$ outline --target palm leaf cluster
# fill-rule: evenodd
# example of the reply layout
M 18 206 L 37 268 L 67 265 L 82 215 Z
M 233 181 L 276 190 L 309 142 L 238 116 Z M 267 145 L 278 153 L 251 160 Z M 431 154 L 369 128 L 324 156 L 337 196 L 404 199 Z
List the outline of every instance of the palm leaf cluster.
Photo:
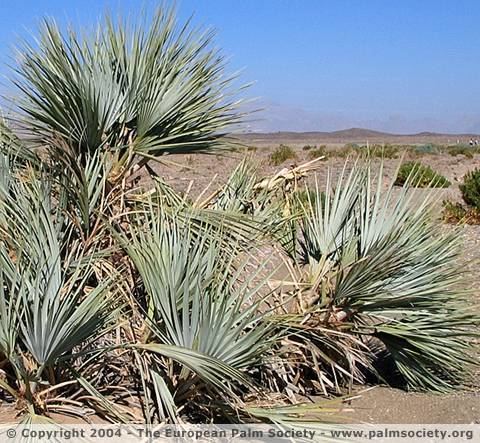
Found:
M 443 391 L 462 385 L 473 358 L 471 341 L 478 318 L 466 301 L 458 265 L 459 247 L 456 236 L 439 233 L 432 216 L 433 200 L 412 194 L 408 182 L 399 190 L 385 186 L 381 168 L 376 174 L 368 161 L 349 162 L 338 178 L 329 173 L 325 183 L 304 188 L 305 177 L 319 166 L 317 159 L 262 179 L 248 158 L 241 162 L 224 185 L 215 190 L 208 188 L 196 195 L 180 194 L 153 171 L 149 164 L 168 153 L 208 151 L 229 147 L 224 136 L 241 117 L 222 58 L 210 45 L 212 34 L 176 24 L 174 11 L 163 6 L 147 26 L 106 19 L 94 33 L 62 33 L 53 22 L 46 22 L 35 45 L 24 47 L 15 79 L 19 93 L 12 125 L 0 123 L 0 392 L 31 420 L 58 412 L 83 416 L 95 414 L 114 422 L 155 422 L 270 421 L 286 425 L 327 420 L 336 407 L 323 402 L 303 403 L 307 397 L 346 391 L 353 382 L 363 382 L 369 373 L 375 373 L 379 354 L 387 355 L 403 383 L 410 388 Z M 134 174 L 144 165 L 153 188 L 137 188 Z
M 330 364 L 336 379 L 348 377 L 361 382 L 368 371 L 375 371 L 372 364 L 378 352 L 386 352 L 393 361 L 398 383 L 414 389 L 447 391 L 460 384 L 469 365 L 476 363 L 470 338 L 479 319 L 467 300 L 467 295 L 462 289 L 463 273 L 460 262 L 459 233 L 439 232 L 435 218 L 435 196 L 420 196 L 409 188 L 409 182 L 400 189 L 384 182 L 382 167 L 374 174 L 368 162 L 363 167 L 355 163 L 349 173 L 345 168 L 336 181 L 329 173 L 323 190 L 315 182 L 313 195 L 308 191 L 306 200 L 299 202 L 300 213 L 295 225 L 294 247 L 285 249 L 293 263 L 292 273 L 296 283 L 297 310 L 304 313 L 293 321 L 287 314 L 285 323 L 297 330 L 298 345 L 304 346 L 305 339 L 316 344 L 312 354 L 319 353 L 316 358 Z M 338 354 L 341 347 L 338 342 L 343 343 L 342 359 Z M 326 348 L 331 350 L 322 356 Z
M 225 129 L 239 122 L 243 116 L 238 111 L 239 101 L 235 99 L 236 91 L 232 84 L 236 77 L 224 74 L 224 58 L 212 45 L 213 31 L 192 28 L 189 22 L 182 26 L 177 23 L 174 8 L 160 8 L 146 27 L 146 19 L 136 25 L 121 20 L 115 21 L 108 17 L 100 23 L 95 31 L 76 32 L 72 29 L 64 35 L 55 22 L 48 20 L 43 24 L 37 44 L 33 45 L 26 42 L 21 49 L 15 84 L 21 93 L 16 104 L 23 117 L 19 123 L 35 142 L 42 146 L 55 147 L 60 140 L 67 143 L 82 163 L 99 151 L 108 153 L 113 165 L 109 177 L 112 182 L 121 178 L 143 159 L 155 158 L 167 153 L 205 151 L 224 146 Z
M 109 278 L 97 278 L 95 270 L 99 263 L 91 253 L 87 253 L 70 234 L 67 223 L 62 220 L 64 207 L 53 199 L 51 186 L 37 170 L 38 176 L 32 169 L 18 168 L 14 159 L 2 156 L 2 182 L 0 190 L 0 217 L 2 221 L 0 257 L 0 296 L 1 316 L 0 349 L 4 377 L 0 382 L 2 388 L 19 401 L 26 401 L 29 412 L 33 415 L 44 413 L 50 406 L 61 411 L 65 405 L 61 399 L 61 388 L 75 380 L 70 368 L 78 353 L 93 352 L 92 342 L 97 339 L 113 321 L 117 304 L 114 300 L 116 291 L 113 287 Z M 44 395 L 47 390 L 51 395 Z

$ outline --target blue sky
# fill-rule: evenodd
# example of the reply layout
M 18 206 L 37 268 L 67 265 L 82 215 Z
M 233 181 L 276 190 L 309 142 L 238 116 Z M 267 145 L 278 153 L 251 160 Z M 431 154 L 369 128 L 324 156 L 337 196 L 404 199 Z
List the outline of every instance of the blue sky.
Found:
M 218 31 L 217 43 L 231 59 L 231 70 L 244 69 L 242 79 L 255 82 L 248 95 L 259 98 L 259 104 L 265 108 L 261 121 L 252 124 L 253 130 L 333 130 L 357 126 L 402 133 L 429 130 L 447 132 L 480 132 L 480 2 L 464 0 L 409 1 L 343 0 L 182 0 L 177 2 L 181 19 L 195 13 L 195 23 L 214 26 Z M 11 48 L 20 38 L 33 31 L 43 15 L 53 16 L 63 23 L 70 21 L 78 25 L 91 26 L 106 8 L 132 15 L 138 14 L 142 4 L 151 9 L 160 2 L 127 0 L 0 0 L 0 74 L 5 75 L 9 71 L 4 65 L 10 60 Z

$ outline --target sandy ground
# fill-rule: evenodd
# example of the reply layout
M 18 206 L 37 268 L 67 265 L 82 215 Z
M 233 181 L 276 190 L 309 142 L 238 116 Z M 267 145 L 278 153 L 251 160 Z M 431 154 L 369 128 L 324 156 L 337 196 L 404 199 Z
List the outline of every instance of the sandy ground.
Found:
M 191 195 L 196 195 L 213 180 L 212 189 L 216 189 L 221 184 L 225 182 L 232 171 L 245 156 L 250 156 L 257 167 L 258 175 L 262 177 L 274 174 L 283 168 L 299 164 L 310 160 L 309 151 L 302 150 L 302 145 L 296 144 L 288 145 L 293 148 L 296 154 L 296 158 L 287 160 L 283 164 L 276 166 L 270 164 L 269 157 L 278 145 L 274 144 L 241 149 L 234 153 L 216 154 L 203 154 L 168 156 L 164 158 L 170 163 L 160 164 L 152 164 L 154 170 L 170 184 L 180 191 L 185 191 L 191 186 Z M 434 170 L 439 172 L 452 182 L 453 186 L 441 191 L 445 199 L 460 199 L 457 185 L 462 179 L 466 172 L 474 168 L 480 167 L 480 154 L 476 154 L 472 160 L 462 155 L 454 156 L 447 154 L 426 154 L 422 156 L 405 154 L 405 160 L 415 160 L 431 166 Z M 317 172 L 320 182 L 325 175 L 328 168 L 333 171 L 341 171 L 345 163 L 345 159 L 338 157 L 328 157 Z M 401 162 L 402 151 L 396 159 L 385 159 L 384 170 L 387 177 L 391 176 Z M 327 145 L 328 150 L 336 151 L 340 144 Z M 142 179 L 141 184 L 146 184 L 146 180 Z M 170 160 L 178 165 L 173 165 Z
M 446 395 L 441 395 L 414 393 L 409 393 L 393 388 L 378 386 L 366 392 L 359 391 L 360 398 L 353 400 L 350 404 L 353 411 L 345 414 L 357 423 L 363 422 L 381 424 L 480 424 L 480 392 L 466 393 L 458 393 Z

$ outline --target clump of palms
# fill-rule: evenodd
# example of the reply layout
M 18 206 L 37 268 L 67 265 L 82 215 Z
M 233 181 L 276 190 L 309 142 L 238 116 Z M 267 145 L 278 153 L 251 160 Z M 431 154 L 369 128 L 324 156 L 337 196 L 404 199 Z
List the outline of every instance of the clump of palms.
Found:
M 287 325 L 298 328 L 299 334 L 321 344 L 319 349 L 311 350 L 313 359 L 324 361 L 324 366 L 337 373 L 336 380 L 346 375 L 357 381 L 362 381 L 362 369 L 370 368 L 379 344 L 388 352 L 405 384 L 408 388 L 445 391 L 453 388 L 464 379 L 465 368 L 476 363 L 472 355 L 472 343 L 470 339 L 477 316 L 469 307 L 459 285 L 462 280 L 462 271 L 458 261 L 461 248 L 456 234 L 439 235 L 434 218 L 434 199 L 425 196 L 420 204 L 409 186 L 409 180 L 415 180 L 414 172 L 399 193 L 391 184 L 385 191 L 381 168 L 375 175 L 370 165 L 362 166 L 355 164 L 349 173 L 345 169 L 334 185 L 332 176 L 328 175 L 324 190 L 324 198 L 309 199 L 302 203 L 297 223 L 298 234 L 292 238 L 297 240 L 286 249 L 292 261 L 292 273 L 297 282 L 298 314 L 295 322 L 289 314 L 284 318 Z M 334 344 L 348 339 L 350 349 L 345 354 L 343 367 L 337 364 L 343 359 L 322 352 L 326 346 L 338 353 L 339 347 Z M 316 195 L 321 194 L 318 183 L 314 188 Z M 305 347 L 305 339 L 300 343 Z
M 414 389 L 447 390 L 461 383 L 471 356 L 472 327 L 479 319 L 463 300 L 456 237 L 439 235 L 430 217 L 431 200 L 412 206 L 411 177 L 399 192 L 383 189 L 382 170 L 375 174 L 369 164 L 348 164 L 335 185 L 330 174 L 325 186 L 303 187 L 304 178 L 321 165 L 320 157 L 262 179 L 248 160 L 242 161 L 223 186 L 214 190 L 207 188 L 195 197 L 179 194 L 151 169 L 151 161 L 164 160 L 164 154 L 207 152 L 230 147 L 226 134 L 242 117 L 232 93 L 232 78 L 224 75 L 223 57 L 210 48 L 212 34 L 176 24 L 173 10 L 161 8 L 147 30 L 108 19 L 89 37 L 62 33 L 53 22 L 44 23 L 38 47 L 25 46 L 15 81 L 20 93 L 15 116 L 17 131 L 0 124 L 0 359 L 0 388 L 32 420 L 58 412 L 84 416 L 94 412 L 109 420 L 154 422 L 271 421 L 276 423 L 323 419 L 324 403 L 299 404 L 300 396 L 343 392 L 353 382 L 362 382 L 366 370 L 372 371 L 378 347 L 389 353 L 406 385 Z M 255 259 L 266 247 L 283 250 L 282 257 L 291 275 L 280 281 L 270 276 L 278 270 Z M 144 166 L 153 188 L 137 188 L 133 175 Z
M 103 271 L 102 250 L 86 251 L 80 241 L 72 236 L 73 223 L 65 218 L 63 201 L 54 201 L 54 184 L 39 171 L 29 168 L 19 168 L 14 159 L 2 155 L 2 181 L 0 185 L 0 218 L 1 222 L 0 269 L 0 354 L 2 361 L 2 375 L 0 387 L 25 407 L 33 418 L 53 411 L 71 413 L 81 411 L 81 407 L 91 407 L 88 402 L 76 401 L 76 397 L 89 396 L 91 370 L 95 356 L 99 354 L 98 348 L 92 345 L 114 324 L 119 303 L 114 300 L 118 290 L 112 285 L 110 274 Z M 77 393 L 68 399 L 64 395 L 65 391 Z M 82 367 L 81 375 L 74 369 L 78 364 Z
M 264 319 L 267 314 L 259 309 L 262 299 L 257 288 L 264 286 L 265 277 L 252 284 L 260 272 L 248 273 L 246 260 L 238 261 L 236 255 L 226 254 L 222 247 L 221 232 L 206 226 L 201 233 L 192 232 L 190 223 L 165 214 L 161 207 L 150 202 L 139 215 L 134 216 L 126 233 L 116 233 L 138 273 L 141 283 L 137 289 L 141 294 L 137 301 L 145 327 L 135 346 L 136 353 L 142 372 L 141 379 L 144 386 L 146 415 L 150 418 L 155 411 L 163 421 L 167 416 L 176 421 L 179 406 L 190 409 L 189 414 L 200 416 L 193 406 L 202 396 L 204 403 L 210 405 L 211 415 L 216 408 L 238 407 L 238 394 L 241 389 L 256 390 L 250 372 L 261 363 L 275 339 L 273 329 Z

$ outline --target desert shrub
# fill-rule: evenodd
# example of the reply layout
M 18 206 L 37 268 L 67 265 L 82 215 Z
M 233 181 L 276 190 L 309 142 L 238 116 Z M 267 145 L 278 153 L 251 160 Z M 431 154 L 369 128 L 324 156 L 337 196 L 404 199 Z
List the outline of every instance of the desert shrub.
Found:
M 399 150 L 396 146 L 388 144 L 383 144 L 363 145 L 359 146 L 355 144 L 350 147 L 356 153 L 368 156 L 372 158 L 386 158 L 390 159 L 397 158 L 399 154 Z
M 346 143 L 348 144 L 344 145 L 344 148 L 354 150 L 358 149 L 362 146 L 355 143 Z
M 318 148 L 317 147 L 316 145 L 312 146 L 314 145 L 304 145 L 302 149 L 302 150 L 307 151 L 314 149 Z
M 442 218 L 446 223 L 457 224 L 480 224 L 480 208 L 462 205 L 462 204 L 458 202 L 453 202 L 448 200 L 443 202 Z
M 424 155 L 435 155 L 440 153 L 441 152 L 441 148 L 437 145 L 433 144 L 423 144 L 425 145 L 420 145 L 414 146 L 411 150 L 412 153 L 419 156 Z
M 480 210 L 480 169 L 476 169 L 469 172 L 465 175 L 463 179 L 463 183 L 459 185 L 460 190 L 462 194 L 462 197 L 466 204 L 470 205 Z
M 309 159 L 313 159 L 321 157 L 326 157 L 330 154 L 329 153 L 327 150 L 325 145 L 322 145 L 317 148 L 317 147 L 314 148 L 309 151 L 308 156 Z
M 359 146 L 355 144 L 347 144 L 340 148 L 333 149 L 330 151 L 330 155 L 335 157 L 344 158 L 345 158 L 355 153 L 355 150 L 359 148 Z
M 360 155 L 369 157 L 374 158 L 397 158 L 399 154 L 399 150 L 396 146 L 388 144 L 383 144 L 361 145 L 354 143 L 348 143 L 341 148 L 334 151 L 332 151 L 332 155 L 339 157 L 344 158 L 351 155 Z
M 465 157 L 470 159 L 473 158 L 474 154 L 478 152 L 478 148 L 471 147 L 466 145 L 450 145 L 452 146 L 448 146 L 443 150 L 452 156 L 464 155 Z
M 401 165 L 394 183 L 397 185 L 402 186 L 407 183 L 412 186 L 421 188 L 426 187 L 430 187 L 445 188 L 450 186 L 451 184 L 444 176 L 433 170 L 430 166 L 417 162 L 406 162 Z
M 350 143 L 341 148 L 331 151 L 330 155 L 339 157 L 344 158 L 353 155 L 360 155 L 372 158 L 384 158 L 393 159 L 398 157 L 400 153 L 399 147 L 393 145 L 387 144 L 383 145 L 379 144 L 368 145 L 359 145 L 354 143 Z
M 374 145 L 371 149 L 371 153 L 372 157 L 393 159 L 398 157 L 399 155 L 399 148 L 393 145 L 387 144 L 383 145 Z
M 464 176 L 463 181 L 459 186 L 465 205 L 460 203 L 444 202 L 443 217 L 444 220 L 449 223 L 457 223 L 480 224 L 480 169 L 476 169 L 469 172 Z
M 289 146 L 282 144 L 273 151 L 270 156 L 269 159 L 270 164 L 274 166 L 278 166 L 288 160 L 295 159 L 297 158 L 295 151 Z

